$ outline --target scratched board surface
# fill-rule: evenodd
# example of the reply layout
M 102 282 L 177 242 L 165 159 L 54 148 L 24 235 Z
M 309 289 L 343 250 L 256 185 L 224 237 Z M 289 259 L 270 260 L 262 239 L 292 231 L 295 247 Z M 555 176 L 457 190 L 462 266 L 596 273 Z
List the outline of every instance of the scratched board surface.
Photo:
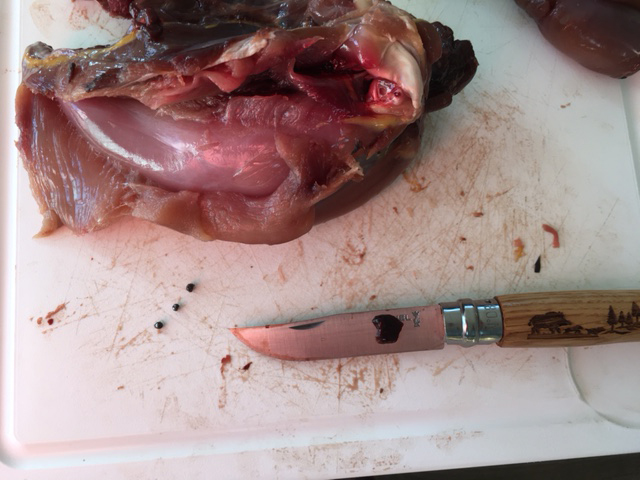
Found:
M 460 38 L 471 38 L 481 65 L 476 78 L 449 108 L 430 116 L 423 154 L 381 195 L 355 212 L 317 227 L 298 240 L 279 246 L 251 246 L 220 242 L 204 243 L 137 220 L 125 220 L 99 233 L 78 238 L 63 228 L 47 238 L 32 239 L 41 221 L 24 172 L 18 171 L 16 244 L 14 285 L 15 301 L 2 317 L 3 363 L 1 471 L 3 478 L 22 478 L 16 467 L 29 468 L 30 478 L 51 478 L 51 467 L 70 478 L 143 478 L 184 474 L 203 479 L 212 468 L 224 477 L 328 478 L 639 451 L 640 431 L 638 352 L 636 345 L 580 349 L 502 349 L 493 346 L 305 363 L 287 363 L 250 352 L 228 332 L 228 327 L 300 320 L 338 312 L 406 306 L 512 292 L 596 288 L 640 288 L 640 204 L 634 158 L 638 133 L 629 122 L 638 117 L 638 78 L 622 82 L 589 73 L 564 58 L 543 41 L 528 18 L 509 1 L 395 1 L 418 17 L 446 22 Z M 111 41 L 127 27 L 88 1 L 32 0 L 2 6 L 21 21 L 12 28 L 20 50 L 38 39 L 54 45 L 80 47 Z M 8 63 L 2 85 L 16 86 L 18 65 Z M 542 223 L 553 225 L 560 233 L 560 248 L 553 248 Z M 513 243 L 519 237 L 525 246 L 521 258 L 515 257 Z M 10 161 L 18 159 L 14 147 L 3 145 Z M 166 325 L 160 332 L 152 327 L 159 320 Z M 13 90 L 2 91 L 9 104 Z M 541 270 L 533 272 L 539 256 Z

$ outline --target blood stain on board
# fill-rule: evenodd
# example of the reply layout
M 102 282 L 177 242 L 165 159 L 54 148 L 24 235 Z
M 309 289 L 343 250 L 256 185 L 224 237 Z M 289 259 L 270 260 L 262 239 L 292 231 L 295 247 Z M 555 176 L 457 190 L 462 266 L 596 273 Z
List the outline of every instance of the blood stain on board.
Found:
M 84 30 L 90 28 L 97 28 L 112 36 L 116 37 L 121 36 L 122 32 L 116 30 L 124 28 L 125 22 L 110 16 L 97 2 L 81 2 L 75 1 L 67 18 L 67 24 L 70 30 Z
M 345 388 L 351 391 L 355 391 L 359 389 L 360 382 L 364 382 L 365 380 L 366 368 L 361 368 L 350 372 L 350 375 L 346 376 L 343 384 Z
M 453 446 L 463 441 L 483 435 L 483 432 L 478 430 L 472 431 L 468 431 L 457 429 L 450 432 L 446 432 L 430 436 L 431 441 L 438 449 L 445 450 L 451 450 Z
M 349 240 L 346 244 L 342 251 L 342 260 L 347 264 L 353 266 L 363 265 L 367 251 L 367 247 L 363 244 L 359 245 L 355 245 Z M 361 241 L 364 239 L 360 239 Z
M 134 346 L 138 346 L 142 345 L 146 343 L 151 339 L 151 335 L 148 330 L 143 330 L 129 339 L 128 340 L 124 337 L 121 338 L 121 343 L 116 351 L 115 356 L 119 356 L 123 351 L 129 347 Z
M 47 318 L 51 317 L 56 314 L 60 312 L 61 310 L 65 309 L 68 302 L 64 302 L 64 303 L 59 304 L 55 309 L 47 313 L 44 317 Z
M 86 7 L 86 1 L 84 6 L 77 2 L 74 2 L 75 5 L 70 14 L 68 19 L 70 27 L 77 29 L 82 29 L 89 25 L 90 23 L 89 13 Z
M 418 193 L 428 188 L 431 182 L 427 182 L 424 176 L 419 177 L 412 171 L 403 171 L 402 175 L 405 181 L 409 184 L 411 192 Z
M 553 227 L 547 224 L 543 224 L 542 229 L 546 232 L 551 234 L 552 236 L 552 248 L 559 248 L 560 246 L 559 238 L 559 234 L 557 230 Z
M 285 273 L 282 265 L 279 265 L 277 271 L 280 282 L 284 284 L 287 281 L 287 277 Z
M 513 249 L 514 257 L 515 261 L 517 261 L 525 255 L 525 247 L 524 243 L 520 237 L 517 237 L 513 242 Z
M 226 366 L 231 362 L 231 356 L 232 355 L 228 354 L 221 358 L 220 365 L 220 371 L 223 378 L 224 379 Z
M 42 325 L 46 322 L 47 325 L 51 326 L 54 322 L 54 316 L 59 313 L 67 307 L 68 301 L 60 304 L 54 309 L 48 312 L 44 315 L 37 317 L 36 322 L 37 325 Z M 48 329 L 42 332 L 46 332 L 51 331 L 51 329 Z
M 407 373 L 401 369 L 396 354 L 368 357 L 357 357 L 346 359 L 307 363 L 308 362 L 286 362 L 283 366 L 284 371 L 283 381 L 288 387 L 304 392 L 314 391 L 315 401 L 329 405 L 333 405 L 340 411 L 340 405 L 356 405 L 368 409 L 372 407 L 377 402 L 385 400 L 394 390 L 396 382 Z M 264 382 L 266 388 L 273 388 L 273 381 L 259 376 L 253 376 L 252 382 Z
M 218 408 L 221 409 L 226 407 L 227 400 L 228 394 L 227 389 L 227 385 L 225 375 L 226 366 L 231 363 L 231 356 L 232 355 L 228 354 L 221 358 L 220 363 L 220 370 L 223 381 L 222 382 L 219 389 L 218 404 Z
M 436 365 L 432 373 L 432 377 L 436 377 L 440 375 L 452 365 L 456 360 L 457 359 L 453 359 L 448 361 L 441 365 Z
M 34 23 L 38 29 L 42 30 L 41 25 L 46 25 L 54 22 L 54 17 L 52 11 L 52 6 L 50 0 L 35 0 L 29 7 L 29 12 L 32 19 Z
M 486 194 L 485 197 L 489 203 L 495 199 L 503 196 L 510 192 L 513 188 L 514 187 L 512 187 L 505 190 L 503 190 L 494 194 Z
M 364 384 L 368 368 L 367 366 L 354 366 L 348 359 L 343 365 L 342 360 L 339 360 L 336 369 L 338 375 L 337 390 L 337 398 L 340 402 L 349 392 L 358 392 L 361 381 Z M 343 368 L 349 366 L 349 368 Z
M 87 1 L 63 2 L 51 0 L 34 0 L 29 6 L 29 14 L 40 35 L 47 38 L 57 35 L 60 29 L 67 31 L 79 31 L 99 29 L 115 40 L 124 34 L 130 22 L 126 20 L 113 18 L 95 1 Z M 92 38 L 91 33 L 85 38 Z

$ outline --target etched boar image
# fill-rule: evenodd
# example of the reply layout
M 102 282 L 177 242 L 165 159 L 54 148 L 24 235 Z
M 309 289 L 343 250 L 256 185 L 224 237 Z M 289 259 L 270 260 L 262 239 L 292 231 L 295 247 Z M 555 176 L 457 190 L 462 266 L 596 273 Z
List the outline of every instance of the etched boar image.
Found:
M 571 322 L 567 320 L 562 312 L 557 312 L 554 311 L 532 317 L 528 323 L 531 328 L 531 334 L 537 335 L 541 333 L 542 329 L 547 331 L 543 333 L 561 333 L 561 327 L 570 326 Z
M 566 327 L 563 332 L 566 334 L 582 334 L 585 328 L 580 325 L 571 325 L 573 326 Z

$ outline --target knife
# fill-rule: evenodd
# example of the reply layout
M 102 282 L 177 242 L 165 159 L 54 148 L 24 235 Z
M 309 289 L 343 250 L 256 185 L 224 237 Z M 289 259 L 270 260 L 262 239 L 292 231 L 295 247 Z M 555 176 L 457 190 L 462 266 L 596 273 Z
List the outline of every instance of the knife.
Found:
M 629 341 L 640 341 L 640 290 L 597 291 L 593 290 L 499 295 L 491 299 L 479 300 L 464 299 L 434 305 L 340 314 L 298 322 L 231 329 L 232 333 L 247 346 L 260 353 L 285 360 L 312 360 L 441 349 L 448 343 L 465 347 L 495 343 L 502 347 L 561 347 L 586 346 Z

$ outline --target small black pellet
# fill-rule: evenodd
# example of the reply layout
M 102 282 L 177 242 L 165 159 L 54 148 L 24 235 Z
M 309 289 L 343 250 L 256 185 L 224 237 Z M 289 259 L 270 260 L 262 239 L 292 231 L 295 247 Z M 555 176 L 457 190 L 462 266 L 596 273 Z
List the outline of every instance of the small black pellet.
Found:
M 177 303 L 175 304 L 173 304 L 172 307 L 173 311 L 178 311 L 180 307 L 181 306 Z
M 192 292 L 194 290 L 195 286 L 196 285 L 192 283 L 188 283 L 190 284 L 187 284 L 186 289 L 188 292 Z
M 159 329 L 163 328 L 164 324 L 163 322 L 159 321 L 154 324 L 154 328 Z

